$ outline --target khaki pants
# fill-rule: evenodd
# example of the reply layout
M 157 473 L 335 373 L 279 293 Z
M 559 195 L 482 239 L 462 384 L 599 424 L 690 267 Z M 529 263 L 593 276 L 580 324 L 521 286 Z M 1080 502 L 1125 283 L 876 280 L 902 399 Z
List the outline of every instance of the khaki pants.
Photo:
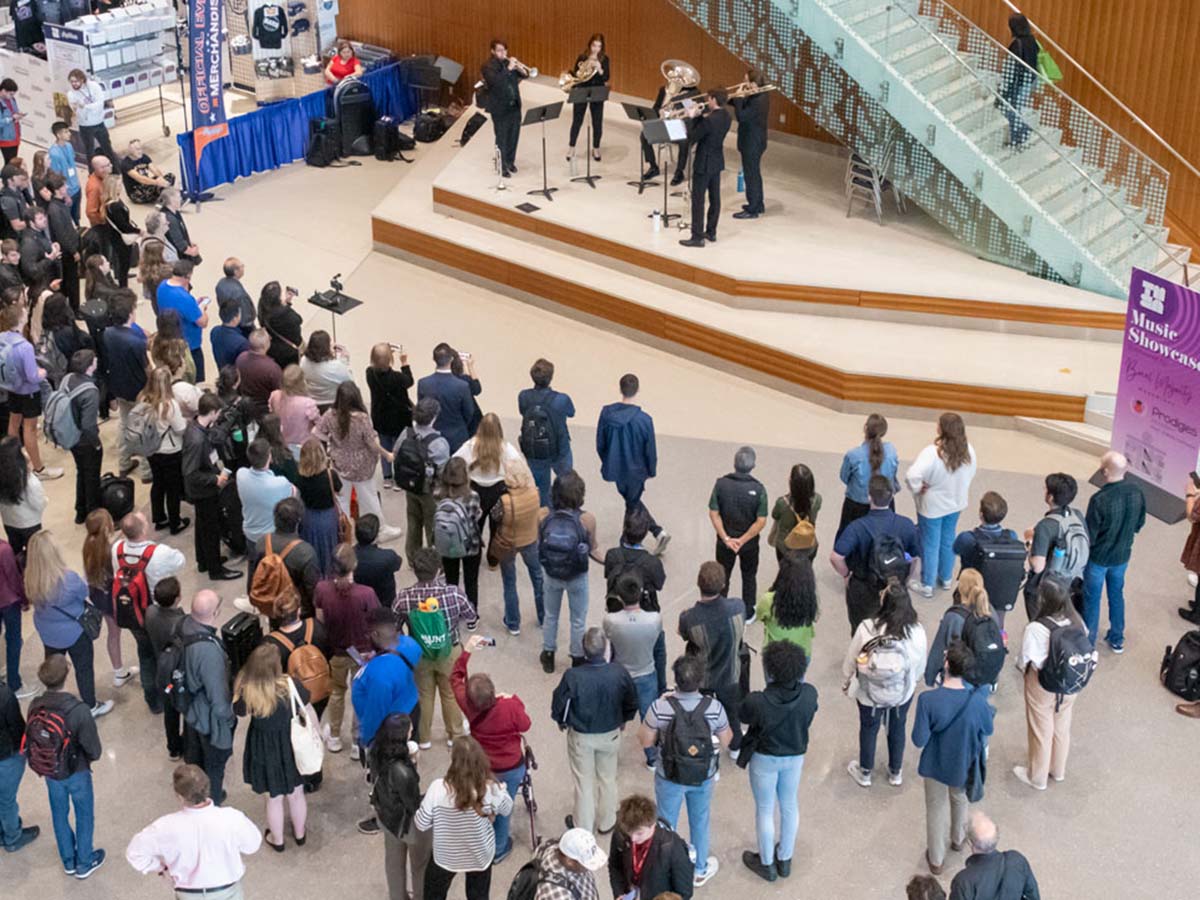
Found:
M 240 881 L 220 891 L 207 890 L 203 892 L 184 892 L 176 891 L 174 895 L 178 900 L 211 900 L 243 900 L 244 895 Z
M 617 772 L 620 730 L 597 734 L 584 734 L 568 730 L 568 756 L 574 783 L 574 826 L 593 832 L 611 830 L 615 825 L 617 801 Z
M 1028 666 L 1025 675 L 1025 694 L 1028 741 L 1028 777 L 1035 786 L 1045 787 L 1049 775 L 1059 780 L 1065 777 L 1065 767 L 1070 747 L 1070 729 L 1075 695 L 1064 696 L 1056 712 L 1056 696 L 1042 688 L 1038 681 L 1038 671 L 1032 666 Z
M 953 788 L 931 778 L 924 778 L 927 827 L 927 860 L 934 866 L 942 866 L 949 844 L 962 845 L 966 837 L 969 802 L 964 788 Z
M 323 717 L 332 737 L 340 737 L 345 708 L 348 685 L 358 670 L 358 666 L 347 654 L 336 654 L 330 659 L 331 675 L 331 692 L 328 704 Z M 352 714 L 352 722 L 355 721 Z
M 396 837 L 384 827 L 385 868 L 389 900 L 407 900 L 411 896 L 412 900 L 423 900 L 425 871 L 431 855 L 432 843 L 432 830 L 423 832 L 411 823 L 405 837 Z M 412 888 L 411 892 L 407 888 L 410 871 Z
M 420 708 L 418 732 L 420 743 L 430 742 L 434 708 L 435 691 L 440 697 L 443 720 L 448 740 L 452 740 L 464 734 L 463 717 L 452 691 L 450 677 L 454 664 L 462 652 L 461 647 L 456 645 L 448 656 L 438 661 L 422 656 L 415 670 L 415 678 Z
M 431 493 L 417 494 L 406 492 L 406 517 L 405 554 L 410 563 L 416 550 L 423 546 L 433 546 L 433 521 L 436 504 Z

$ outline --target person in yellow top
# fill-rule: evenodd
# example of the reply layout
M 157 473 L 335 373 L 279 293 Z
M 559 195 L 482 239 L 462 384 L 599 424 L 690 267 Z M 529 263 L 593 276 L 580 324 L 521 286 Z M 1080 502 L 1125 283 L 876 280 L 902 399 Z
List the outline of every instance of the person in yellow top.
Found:
M 770 590 L 761 595 L 756 606 L 756 618 L 764 627 L 763 648 L 776 641 L 786 641 L 800 646 L 811 660 L 814 625 L 819 612 L 815 578 L 811 562 L 808 557 L 801 554 L 791 554 L 782 558 L 779 573 Z

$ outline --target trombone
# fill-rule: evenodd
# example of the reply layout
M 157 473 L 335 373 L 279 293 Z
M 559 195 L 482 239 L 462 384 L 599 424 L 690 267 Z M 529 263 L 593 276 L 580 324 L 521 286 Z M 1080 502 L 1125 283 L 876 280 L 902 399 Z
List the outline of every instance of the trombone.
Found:
M 687 114 L 687 108 L 692 104 L 705 104 L 711 95 L 710 91 L 683 98 L 675 99 L 665 103 L 660 111 L 660 118 L 667 119 L 684 118 Z M 739 99 L 777 90 L 777 86 L 772 84 L 756 85 L 748 81 L 742 81 L 725 89 L 728 100 Z

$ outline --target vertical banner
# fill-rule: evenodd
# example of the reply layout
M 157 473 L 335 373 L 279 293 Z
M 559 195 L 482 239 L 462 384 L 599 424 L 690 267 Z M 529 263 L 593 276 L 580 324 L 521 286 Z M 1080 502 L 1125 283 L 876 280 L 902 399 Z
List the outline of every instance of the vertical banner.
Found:
M 1134 268 L 1129 297 L 1111 447 L 1127 456 L 1131 473 L 1175 498 L 1183 498 L 1190 475 L 1196 469 L 1200 455 L 1200 293 Z
M 189 21 L 190 76 L 192 123 L 195 139 L 196 164 L 199 165 L 204 148 L 213 141 L 228 135 L 229 131 L 223 97 L 221 45 L 223 28 L 223 3 L 219 0 L 190 0 Z

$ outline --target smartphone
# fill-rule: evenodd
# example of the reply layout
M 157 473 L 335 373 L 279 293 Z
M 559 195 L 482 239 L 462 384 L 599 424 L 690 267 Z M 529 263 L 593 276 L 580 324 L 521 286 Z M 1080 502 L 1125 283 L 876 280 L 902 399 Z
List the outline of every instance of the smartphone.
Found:
M 1190 477 L 1195 487 L 1200 488 L 1200 474 L 1196 471 L 1190 472 Z
M 496 642 L 495 638 L 491 637 L 480 637 L 478 644 L 478 646 L 485 647 L 496 647 Z
M 469 362 L 472 358 L 472 354 L 470 352 L 462 351 L 459 354 L 460 358 L 465 362 Z
M 294 296 L 299 296 L 299 293 L 297 289 L 291 286 L 287 286 L 286 291 Z
M 366 666 L 366 662 L 356 647 L 351 646 L 347 648 L 347 655 L 360 667 Z
M 211 297 L 202 297 L 198 302 L 198 304 L 202 309 L 208 306 L 211 302 Z

